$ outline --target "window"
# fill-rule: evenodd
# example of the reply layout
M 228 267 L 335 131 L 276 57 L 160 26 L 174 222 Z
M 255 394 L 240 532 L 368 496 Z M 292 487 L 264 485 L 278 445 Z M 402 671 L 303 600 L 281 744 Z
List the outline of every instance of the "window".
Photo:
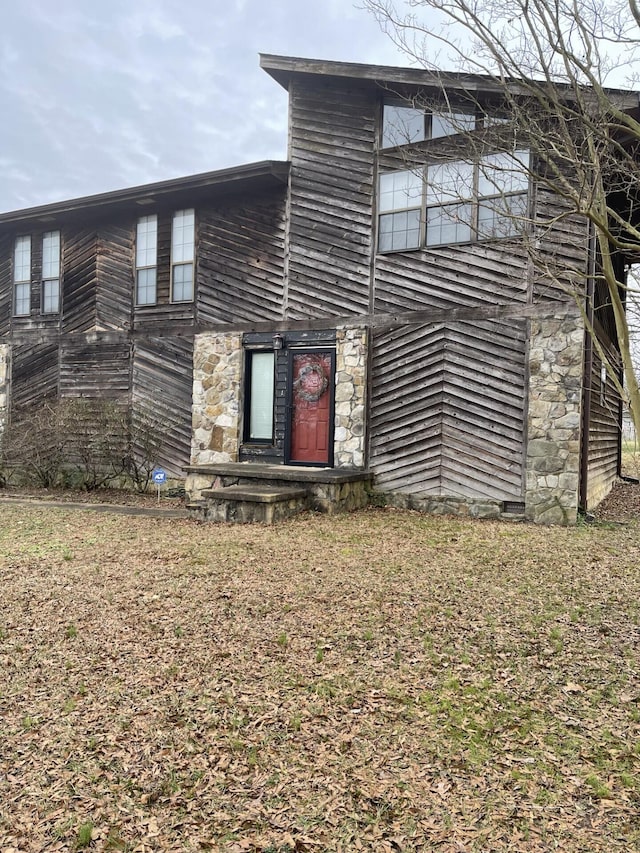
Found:
M 55 231 L 43 233 L 42 244 L 42 314 L 58 313 L 60 309 L 60 231 Z
M 29 316 L 31 309 L 30 299 L 31 295 L 31 236 L 23 236 L 17 238 L 15 242 L 13 278 L 14 284 L 14 316 Z
M 378 248 L 379 252 L 402 251 L 421 246 L 420 219 L 424 218 L 426 246 L 469 242 L 476 239 L 491 239 L 515 236 L 520 230 L 520 223 L 527 216 L 529 155 L 527 151 L 491 153 L 476 163 L 457 161 L 443 163 L 416 170 L 387 173 L 380 176 L 379 199 L 379 235 Z
M 451 110 L 446 108 L 430 112 L 411 106 L 395 104 L 383 104 L 382 149 L 419 142 L 428 139 L 440 138 L 470 131 L 475 129 L 477 122 L 475 111 L 460 109 Z
M 420 223 L 422 200 L 422 174 L 407 170 L 380 175 L 379 209 L 381 213 L 379 223 L 379 251 L 399 251 L 416 248 L 420 245 Z
M 193 209 L 177 211 L 173 216 L 172 231 L 171 263 L 172 267 L 171 280 L 171 298 L 173 302 L 191 301 L 194 297 L 194 238 L 195 216 Z
M 275 358 L 274 351 L 248 352 L 248 389 L 247 422 L 245 426 L 245 440 L 251 442 L 259 441 L 273 442 L 274 410 Z
M 151 215 L 140 218 L 137 225 L 136 244 L 136 305 L 152 305 L 156 303 L 156 278 L 157 256 L 157 216 Z

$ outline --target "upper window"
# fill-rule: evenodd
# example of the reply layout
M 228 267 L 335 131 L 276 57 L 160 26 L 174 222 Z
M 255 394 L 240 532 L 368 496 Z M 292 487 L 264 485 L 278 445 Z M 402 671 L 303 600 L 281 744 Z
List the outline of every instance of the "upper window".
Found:
M 31 309 L 31 236 L 22 236 L 17 238 L 15 242 L 13 275 L 14 289 L 14 316 L 29 316 Z
M 60 309 L 60 231 L 55 231 L 43 233 L 42 244 L 42 313 L 57 313 Z
M 381 174 L 379 191 L 379 233 L 378 248 L 380 252 L 399 251 L 416 248 L 424 244 L 431 246 L 513 236 L 521 231 L 521 223 L 526 218 L 527 206 L 529 155 L 527 151 L 493 153 L 482 158 L 477 162 L 454 161 L 411 170 Z M 424 241 L 421 235 L 422 222 L 425 228 Z
M 157 215 L 144 216 L 138 220 L 136 236 L 136 305 L 152 305 L 156 303 L 157 239 Z
M 192 301 L 194 297 L 194 248 L 195 214 L 193 209 L 179 210 L 173 215 L 172 230 L 171 259 L 171 301 L 176 302 Z
M 382 148 L 386 148 L 418 142 L 428 139 L 440 138 L 470 131 L 475 129 L 477 120 L 475 111 L 458 109 L 452 110 L 445 107 L 441 110 L 433 111 L 427 111 L 410 106 L 391 104 L 384 104 L 383 111 Z

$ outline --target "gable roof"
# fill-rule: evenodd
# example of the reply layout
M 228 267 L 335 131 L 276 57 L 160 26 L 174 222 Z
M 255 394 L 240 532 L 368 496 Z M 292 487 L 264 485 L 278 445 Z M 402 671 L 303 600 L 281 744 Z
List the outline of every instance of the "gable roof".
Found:
M 272 189 L 286 184 L 289 170 L 289 162 L 268 160 L 179 178 L 112 191 L 0 214 L 0 225 L 20 225 L 24 223 L 40 223 L 45 224 L 54 220 L 66 220 L 80 217 L 99 210 L 118 213 L 128 210 L 138 210 L 142 216 L 146 208 L 158 202 L 192 206 L 203 200 L 209 201 L 243 192 L 256 193 Z

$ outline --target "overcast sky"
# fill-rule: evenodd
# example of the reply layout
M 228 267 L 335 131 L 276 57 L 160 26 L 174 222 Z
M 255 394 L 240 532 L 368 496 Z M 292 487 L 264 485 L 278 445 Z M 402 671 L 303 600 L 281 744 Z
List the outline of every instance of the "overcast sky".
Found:
M 0 212 L 256 161 L 286 158 L 286 92 L 259 67 L 259 53 L 393 65 L 409 65 L 369 14 L 346 0 L 55 0 L 22 0 L 4 3 L 0 42 Z

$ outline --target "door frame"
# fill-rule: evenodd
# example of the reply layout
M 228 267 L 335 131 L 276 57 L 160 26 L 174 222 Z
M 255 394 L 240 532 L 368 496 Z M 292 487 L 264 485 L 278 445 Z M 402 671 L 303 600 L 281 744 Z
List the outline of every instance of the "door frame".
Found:
M 336 364 L 336 351 L 335 347 L 324 345 L 315 346 L 307 344 L 296 346 L 290 346 L 287 350 L 287 395 L 285 433 L 285 465 L 300 465 L 305 467 L 334 468 L 335 420 L 335 386 Z M 328 462 L 297 462 L 291 460 L 292 418 L 293 414 L 293 365 L 294 355 L 308 354 L 330 355 L 331 373 L 328 390 L 330 395 L 329 410 Z

